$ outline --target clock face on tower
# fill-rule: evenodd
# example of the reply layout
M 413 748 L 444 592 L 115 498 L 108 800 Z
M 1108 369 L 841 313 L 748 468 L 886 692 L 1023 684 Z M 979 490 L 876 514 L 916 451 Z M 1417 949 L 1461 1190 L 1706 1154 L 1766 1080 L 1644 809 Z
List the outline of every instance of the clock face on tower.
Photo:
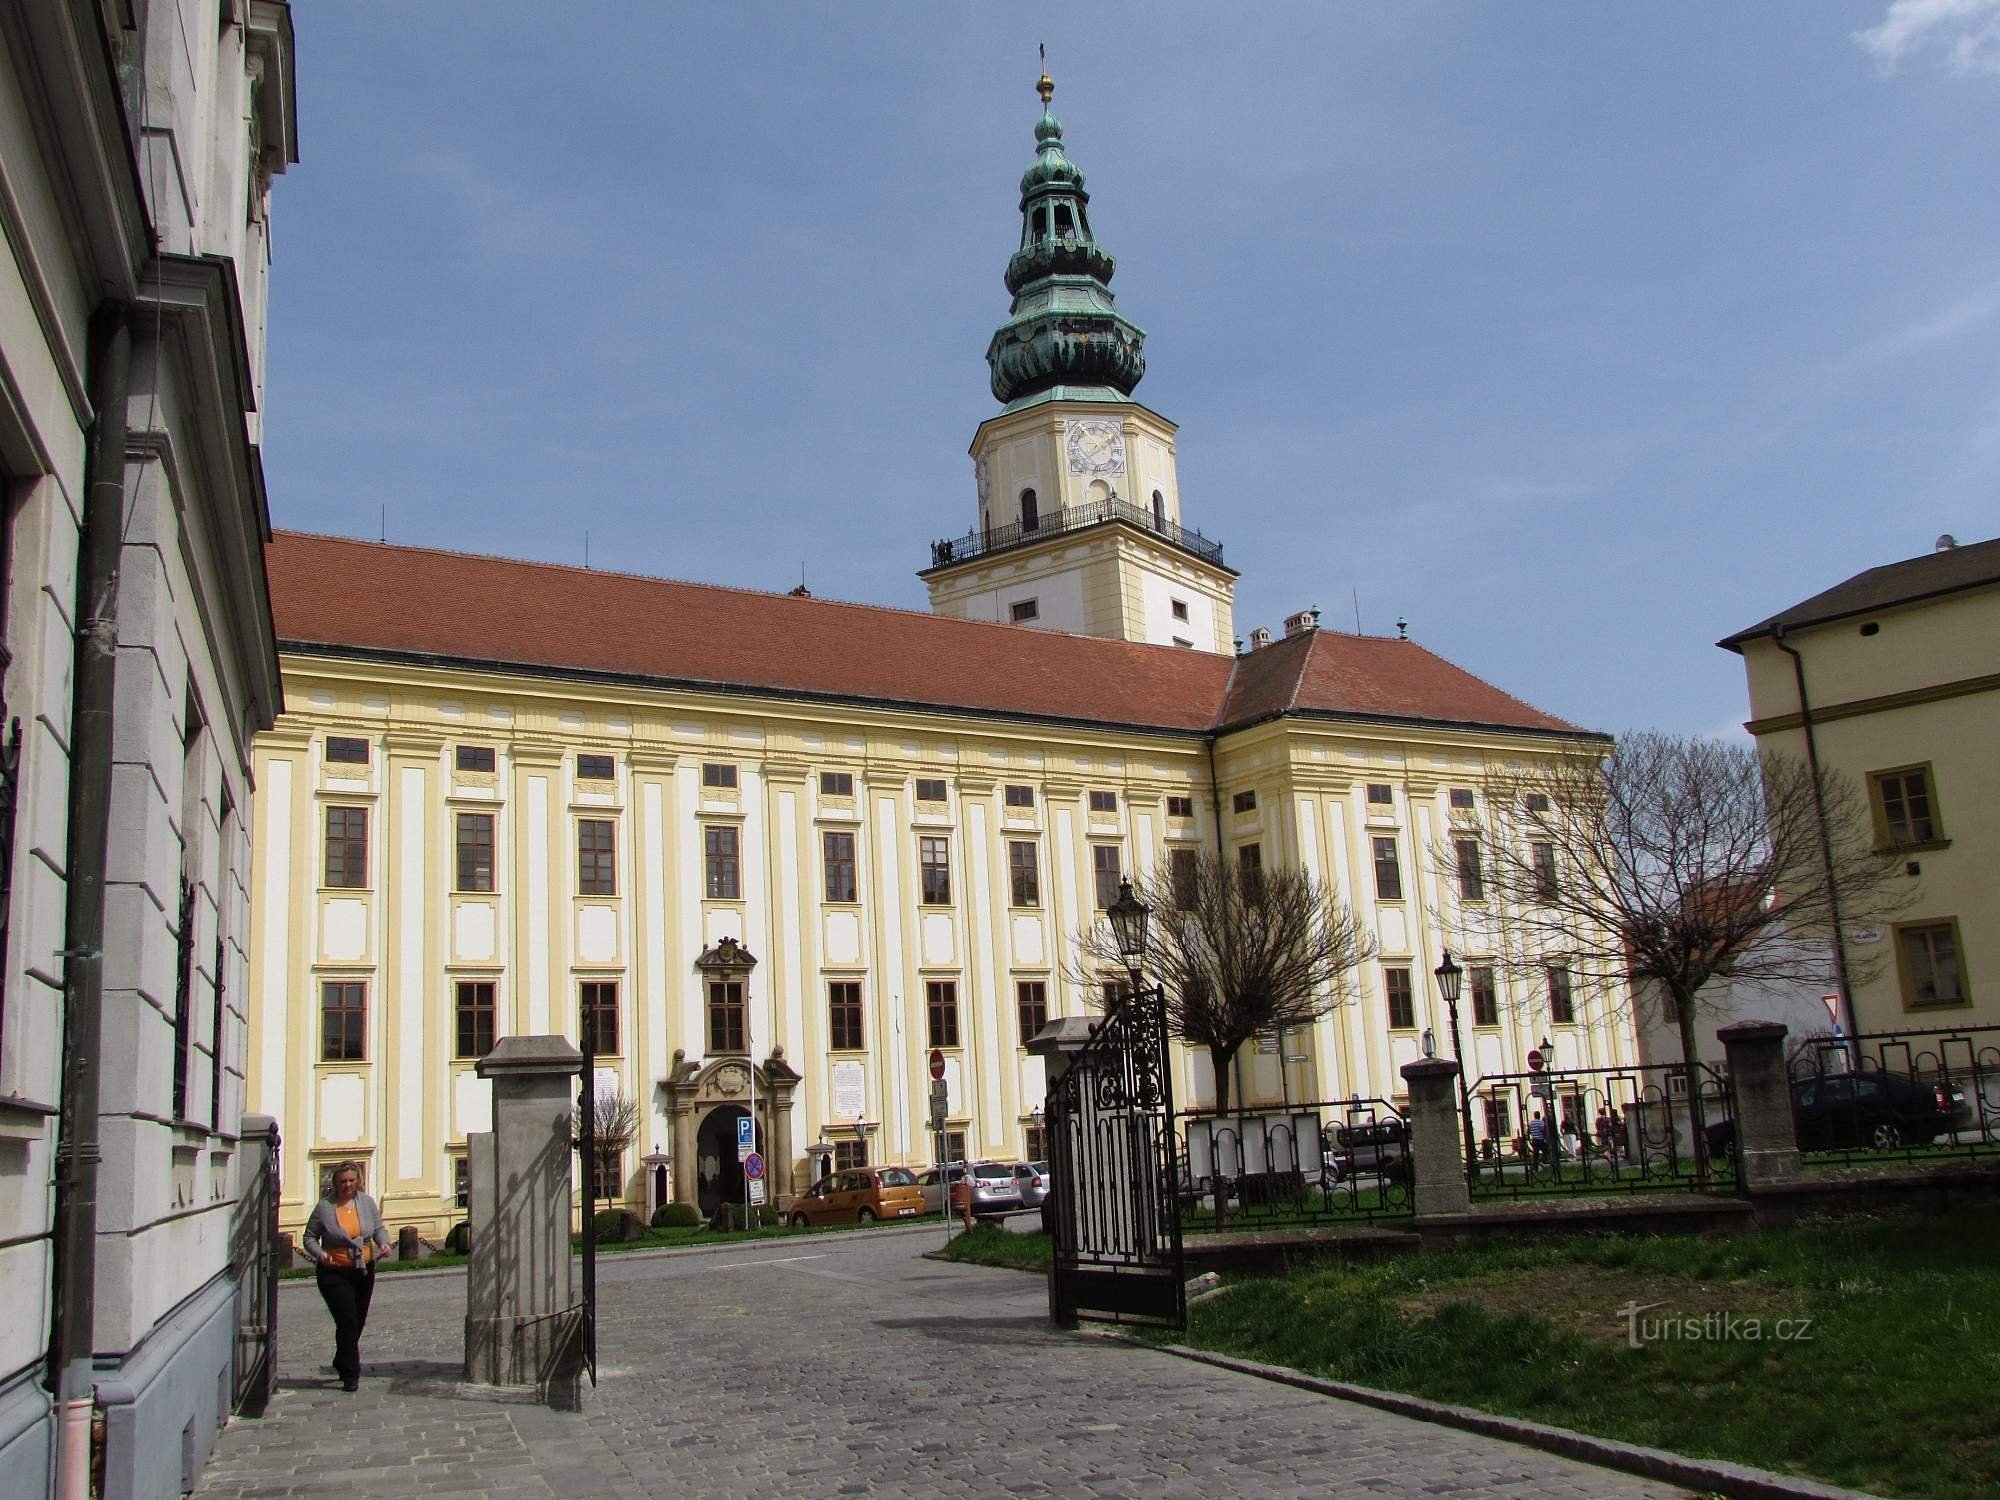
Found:
M 1106 420 L 1084 419 L 1068 423 L 1066 442 L 1067 461 L 1070 472 L 1080 475 L 1095 476 L 1125 473 L 1126 461 L 1124 436 L 1118 424 Z

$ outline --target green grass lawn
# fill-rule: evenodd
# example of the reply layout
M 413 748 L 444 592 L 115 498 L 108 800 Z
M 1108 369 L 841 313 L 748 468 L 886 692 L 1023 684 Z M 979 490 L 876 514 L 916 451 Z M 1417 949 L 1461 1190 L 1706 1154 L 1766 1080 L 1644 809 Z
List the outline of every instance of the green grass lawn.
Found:
M 996 1225 L 979 1223 L 972 1230 L 954 1235 L 943 1252 L 946 1258 L 964 1263 L 1026 1270 L 1047 1273 L 1051 1257 L 1051 1241 L 1046 1232 L 1016 1233 Z
M 1938 1218 L 1882 1218 L 1760 1232 L 1723 1240 L 1619 1236 L 1542 1246 L 1491 1246 L 1353 1267 L 1328 1265 L 1235 1284 L 1229 1295 L 1193 1308 L 1187 1343 L 1334 1378 L 1524 1417 L 1693 1455 L 1724 1458 L 1915 1500 L 1968 1500 L 2000 1493 L 2000 1208 L 1979 1207 Z M 1624 1306 L 1657 1303 L 1638 1316 L 1652 1323 L 1638 1348 L 1629 1347 Z M 1720 1316 L 1736 1318 L 1736 1338 L 1717 1337 Z M 1754 1319 L 1762 1339 L 1742 1336 Z M 1794 1337 L 1778 1341 L 1780 1318 Z

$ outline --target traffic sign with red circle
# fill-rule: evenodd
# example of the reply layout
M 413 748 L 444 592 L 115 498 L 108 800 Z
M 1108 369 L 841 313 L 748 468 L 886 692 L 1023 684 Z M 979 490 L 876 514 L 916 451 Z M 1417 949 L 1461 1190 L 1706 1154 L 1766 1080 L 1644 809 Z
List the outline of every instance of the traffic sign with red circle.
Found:
M 1529 1070 L 1533 1072 L 1539 1072 L 1543 1070 L 1546 1060 L 1543 1053 L 1538 1049 L 1532 1049 L 1527 1053 L 1526 1060 Z
M 933 1048 L 929 1054 L 929 1069 L 931 1078 L 935 1080 L 942 1080 L 945 1076 L 945 1058 L 941 1049 Z
M 751 1152 L 742 1163 L 744 1174 L 748 1180 L 755 1181 L 763 1178 L 765 1174 L 765 1159 L 761 1153 Z

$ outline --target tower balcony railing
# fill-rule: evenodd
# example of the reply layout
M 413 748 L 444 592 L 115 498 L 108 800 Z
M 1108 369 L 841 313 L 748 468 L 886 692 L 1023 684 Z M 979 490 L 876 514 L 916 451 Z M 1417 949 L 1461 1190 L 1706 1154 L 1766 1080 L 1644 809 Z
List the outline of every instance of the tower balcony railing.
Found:
M 1063 508 L 1030 524 L 1022 522 L 972 531 L 964 536 L 932 542 L 932 568 L 942 567 L 1113 521 L 1122 521 L 1220 567 L 1224 565 L 1222 544 L 1178 523 L 1156 519 L 1152 511 L 1114 497 Z

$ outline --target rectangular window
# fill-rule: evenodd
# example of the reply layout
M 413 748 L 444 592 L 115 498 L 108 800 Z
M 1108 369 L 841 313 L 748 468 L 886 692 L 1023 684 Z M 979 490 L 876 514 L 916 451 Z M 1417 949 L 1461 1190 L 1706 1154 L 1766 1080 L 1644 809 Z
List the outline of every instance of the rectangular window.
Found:
M 1482 1097 L 1486 1140 L 1507 1141 L 1512 1135 L 1511 1102 L 1507 1096 L 1489 1094 Z
M 1100 981 L 1101 1005 L 1108 1011 L 1131 992 L 1131 984 L 1129 979 L 1105 979 Z
M 704 787 L 723 789 L 735 789 L 738 785 L 737 767 L 733 764 L 725 763 L 704 763 L 702 767 L 702 783 Z
M 1397 841 L 1393 836 L 1372 838 L 1373 859 L 1377 897 L 1381 900 L 1401 900 L 1403 895 Z
M 1369 783 L 1366 789 L 1366 799 L 1369 804 L 1380 806 L 1393 805 L 1393 790 L 1390 784 Z
M 852 797 L 854 789 L 852 773 L 825 771 L 819 774 L 820 795 L 832 797 Z
M 919 842 L 922 903 L 926 905 L 949 905 L 952 899 L 949 863 L 949 840 L 942 836 L 923 836 Z
M 1387 1004 L 1388 1024 L 1391 1030 L 1408 1030 L 1416 1028 L 1411 972 L 1408 967 L 1385 967 L 1383 972 Z
M 461 1059 L 483 1058 L 495 1048 L 497 1035 L 496 984 L 491 981 L 460 981 L 455 986 L 456 1056 Z
M 944 1148 L 945 1164 L 964 1162 L 966 1149 L 966 1140 L 964 1131 L 949 1131 L 944 1133 Z
M 718 979 L 709 981 L 707 988 L 708 1050 L 712 1053 L 739 1053 L 747 1050 L 746 1034 L 747 1012 L 744 982 L 736 979 L 724 980 Z
M 1536 897 L 1545 900 L 1553 899 L 1558 893 L 1558 878 L 1555 846 L 1546 842 L 1537 842 L 1530 845 Z
M 956 982 L 950 981 L 929 981 L 926 985 L 928 1032 L 928 1046 L 935 1048 L 959 1046 L 959 1025 Z
M 1192 819 L 1194 813 L 1193 797 L 1188 796 L 1168 796 L 1166 800 L 1166 809 L 1168 817 Z
M 948 801 L 948 790 L 945 780 L 937 778 L 917 778 L 915 785 L 916 801 L 923 802 L 941 803 Z
M 1961 965 L 1956 921 L 1946 921 L 1900 927 L 1897 934 L 1898 950 L 1905 1000 L 1910 1008 L 1964 1005 L 1970 998 Z
M 364 1061 L 366 1033 L 366 991 L 364 983 L 357 981 L 327 981 L 322 983 L 322 1039 L 321 1060 L 327 1062 Z
M 864 1048 L 864 1026 L 861 984 L 857 981 L 834 981 L 828 985 L 830 1048 L 837 1050 L 860 1050 Z
M 822 834 L 825 900 L 831 903 L 851 903 L 857 900 L 857 882 L 855 834 L 848 832 L 827 831 Z
M 368 810 L 360 807 L 328 807 L 326 812 L 325 883 L 328 887 L 361 888 L 367 884 L 367 844 Z
M 1177 907 L 1186 908 L 1195 898 L 1199 875 L 1199 854 L 1195 849 L 1177 847 L 1169 850 L 1169 873 L 1172 898 Z
M 858 1171 L 868 1166 L 868 1149 L 866 1138 L 836 1140 L 833 1144 L 832 1168 L 836 1171 Z
M 1096 905 L 1098 909 L 1108 909 L 1118 900 L 1121 872 L 1121 858 L 1119 846 L 1109 844 L 1094 844 L 1092 850 Z
M 1530 813 L 1548 813 L 1552 807 L 1549 794 L 1541 792 L 1531 792 L 1524 795 L 1524 809 Z
M 578 822 L 578 891 L 583 896 L 611 896 L 616 894 L 615 855 L 615 826 L 611 821 L 585 819 Z
M 1246 890 L 1254 888 L 1261 879 L 1261 843 L 1249 843 L 1238 848 L 1238 861 L 1239 875 L 1245 886 Z
M 590 1040 L 592 1053 L 615 1056 L 620 1050 L 618 984 L 610 981 L 589 981 L 579 985 L 580 1016 L 585 1035 Z
M 1470 994 L 1474 1026 L 1493 1027 L 1499 1024 L 1495 970 L 1491 965 L 1477 965 L 1466 969 L 1466 982 Z
M 1024 623 L 1038 619 L 1038 603 L 1034 598 L 1013 602 L 1010 607 L 1010 618 L 1012 623 Z
M 325 760 L 330 763 L 367 764 L 369 760 L 369 741 L 363 738 L 329 736 L 325 743 Z
M 1048 1007 L 1045 981 L 1017 981 L 1017 1002 L 1020 1042 L 1024 1045 L 1041 1031 L 1048 1023 Z
M 1034 841 L 1018 840 L 1009 842 L 1010 904 L 1016 907 L 1039 907 L 1038 853 Z
M 614 767 L 613 756 L 606 754 L 579 754 L 576 758 L 576 775 L 579 780 L 610 780 L 614 778 Z
M 707 825 L 704 829 L 705 889 L 707 899 L 735 901 L 741 898 L 739 832 L 733 825 Z
M 184 873 L 179 882 L 175 1017 L 173 1036 L 172 1114 L 175 1120 L 186 1120 L 192 1020 L 193 984 L 195 975 L 194 952 L 196 917 L 196 887 Z
M 492 746 L 460 745 L 455 748 L 455 768 L 460 771 L 492 773 L 496 768 L 496 753 Z
M 1476 839 L 1462 839 L 1455 840 L 1456 863 L 1459 892 L 1464 901 L 1480 901 L 1485 897 L 1480 845 Z
M 494 890 L 494 815 L 487 813 L 461 813 L 456 814 L 456 889 L 462 892 L 490 892 Z
M 1088 792 L 1088 807 L 1090 812 L 1116 812 L 1118 804 L 1116 792 L 1111 790 L 1093 789 Z
M 1575 1017 L 1571 976 L 1568 968 L 1559 966 L 1547 966 L 1546 971 L 1552 1024 L 1561 1025 L 1575 1024 Z
M 1022 784 L 1007 784 L 1004 789 L 1004 805 L 1013 808 L 1032 808 L 1035 804 L 1034 788 L 1030 785 Z
M 1475 806 L 1475 794 L 1471 789 L 1463 788 L 1452 788 L 1449 793 L 1449 806 L 1455 810 L 1473 810 Z
M 1936 817 L 1928 766 L 1873 774 L 1871 781 L 1881 842 L 1889 848 L 1931 843 L 1941 837 Z
M 470 1178 L 468 1157 L 462 1154 L 454 1154 L 452 1158 L 455 1208 L 466 1211 L 470 1206 Z
M 1170 599 L 1170 609 L 1172 618 L 1186 622 L 1189 618 L 1189 607 L 1186 601 L 1178 599 Z
M 1024 1128 L 1024 1136 L 1026 1160 L 1032 1163 L 1045 1162 L 1047 1157 L 1045 1127 L 1030 1124 Z
M 1246 813 L 1255 810 L 1257 803 L 1257 798 L 1254 790 L 1236 793 L 1232 800 L 1232 811 L 1238 814 Z

